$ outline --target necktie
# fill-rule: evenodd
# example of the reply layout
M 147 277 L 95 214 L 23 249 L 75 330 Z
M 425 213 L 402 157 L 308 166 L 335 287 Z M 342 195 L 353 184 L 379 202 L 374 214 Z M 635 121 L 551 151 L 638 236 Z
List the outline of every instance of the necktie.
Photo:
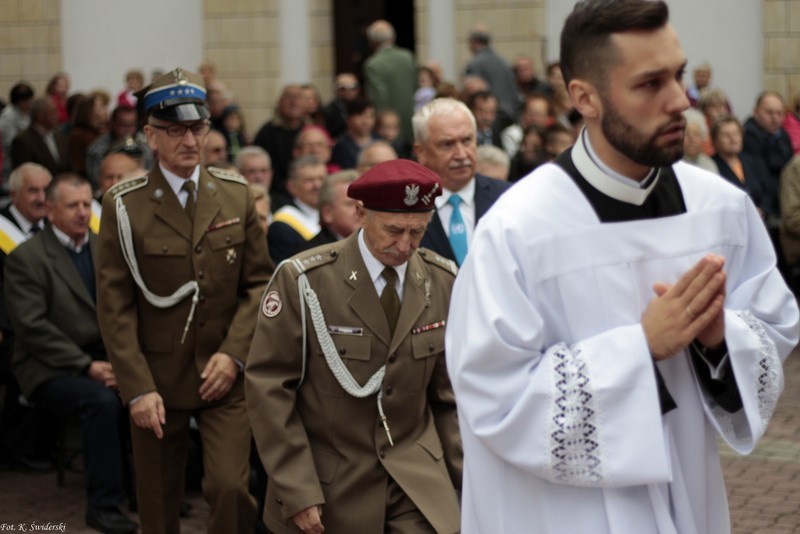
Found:
M 382 276 L 386 282 L 386 285 L 381 293 L 380 300 L 388 321 L 391 333 L 394 334 L 400 311 L 401 304 L 396 289 L 396 284 L 398 280 L 398 275 L 394 268 L 390 267 L 386 267 L 382 272 Z
M 193 181 L 187 179 L 182 186 L 181 189 L 188 192 L 188 197 L 185 204 L 184 208 L 190 220 L 194 219 L 196 209 L 194 192 L 195 190 L 195 185 Z
M 41 227 L 37 224 L 35 224 L 30 227 L 29 232 L 32 236 L 38 233 L 41 229 Z
M 460 206 L 462 199 L 459 195 L 454 194 L 449 197 L 448 202 L 452 207 L 452 213 L 450 218 L 449 233 L 449 239 L 458 264 L 461 267 L 467 253 L 467 240 L 466 227 L 460 211 Z

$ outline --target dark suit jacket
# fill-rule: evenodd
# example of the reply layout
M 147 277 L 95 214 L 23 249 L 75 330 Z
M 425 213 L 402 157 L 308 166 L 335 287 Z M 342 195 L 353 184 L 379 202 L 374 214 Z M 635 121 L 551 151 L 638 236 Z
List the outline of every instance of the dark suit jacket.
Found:
M 778 214 L 779 206 L 774 204 L 775 199 L 772 181 L 768 171 L 761 160 L 747 153 L 743 152 L 739 154 L 745 178 L 745 183 L 740 182 L 737 176 L 726 162 L 718 154 L 711 157 L 717 165 L 721 176 L 730 182 L 746 191 L 756 205 L 767 214 Z
M 57 239 L 52 229 L 48 227 L 10 253 L 6 259 L 4 282 L 6 299 L 10 317 L 16 336 L 12 366 L 23 393 L 29 398 L 39 385 L 54 378 L 80 374 L 95 359 L 104 356 L 95 303 L 67 250 Z M 91 255 L 95 253 L 96 237 L 90 231 L 88 244 Z
M 54 137 L 60 156 L 60 161 L 56 162 L 42 136 L 31 125 L 13 140 L 11 146 L 11 155 L 13 168 L 17 168 L 24 163 L 31 162 L 39 164 L 48 169 L 53 176 L 70 170 L 69 163 L 68 140 L 58 128 L 54 132 Z
M 477 174 L 475 174 L 475 216 L 476 224 L 499 197 L 503 193 L 510 187 L 509 183 Z M 456 261 L 455 256 L 444 228 L 436 210 L 421 241 L 420 247 L 428 248 L 449 259 Z

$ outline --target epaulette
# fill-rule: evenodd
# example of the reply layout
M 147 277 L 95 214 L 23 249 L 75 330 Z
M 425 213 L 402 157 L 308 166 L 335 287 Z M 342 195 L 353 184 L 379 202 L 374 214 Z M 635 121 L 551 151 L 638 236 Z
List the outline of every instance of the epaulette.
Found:
M 241 174 L 236 171 L 210 166 L 205 169 L 214 177 L 229 181 L 235 182 L 239 183 L 243 185 L 248 185 L 248 183 Z
M 444 270 L 449 272 L 455 277 L 458 273 L 458 267 L 455 262 L 440 255 L 429 249 L 421 248 L 418 249 L 418 253 L 423 260 L 428 263 L 436 266 Z
M 144 187 L 148 183 L 149 179 L 148 175 L 144 175 L 138 177 L 122 180 L 110 188 L 106 194 L 116 198 L 137 189 Z
M 296 272 L 295 277 L 303 273 L 333 262 L 339 257 L 339 253 L 335 248 L 323 246 L 300 253 L 293 257 L 291 261 L 294 264 Z

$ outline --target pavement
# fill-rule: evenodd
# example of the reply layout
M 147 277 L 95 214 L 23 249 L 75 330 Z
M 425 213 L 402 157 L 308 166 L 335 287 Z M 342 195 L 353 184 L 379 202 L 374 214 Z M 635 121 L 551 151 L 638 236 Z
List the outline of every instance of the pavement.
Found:
M 800 350 L 796 350 L 788 359 L 785 366 L 785 388 L 769 427 L 756 450 L 748 456 L 740 456 L 721 444 L 720 449 L 727 488 L 734 534 L 783 534 L 800 533 Z M 78 469 L 67 472 L 65 488 L 57 488 L 55 473 L 26 473 L 10 470 L 0 470 L 0 532 L 12 532 L 51 531 L 77 534 L 97 532 L 85 526 L 84 474 Z M 181 520 L 181 533 L 186 534 L 200 534 L 205 532 L 209 510 L 200 492 L 189 492 L 185 498 L 192 506 L 189 515 Z M 129 517 L 138 522 L 138 515 L 131 513 Z

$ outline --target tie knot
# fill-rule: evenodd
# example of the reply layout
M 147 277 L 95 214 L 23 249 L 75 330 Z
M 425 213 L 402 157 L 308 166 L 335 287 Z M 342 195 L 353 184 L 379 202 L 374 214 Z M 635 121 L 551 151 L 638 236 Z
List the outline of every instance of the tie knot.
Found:
M 449 198 L 447 202 L 451 205 L 456 209 L 459 208 L 460 204 L 464 201 L 462 199 L 458 194 L 454 194 L 449 197 Z
M 181 189 L 193 195 L 193 194 L 195 190 L 195 183 L 191 180 L 185 180 L 185 181 L 182 186 Z
M 382 276 L 387 283 L 387 285 L 394 289 L 398 280 L 398 275 L 395 269 L 391 267 L 387 267 L 382 271 Z

